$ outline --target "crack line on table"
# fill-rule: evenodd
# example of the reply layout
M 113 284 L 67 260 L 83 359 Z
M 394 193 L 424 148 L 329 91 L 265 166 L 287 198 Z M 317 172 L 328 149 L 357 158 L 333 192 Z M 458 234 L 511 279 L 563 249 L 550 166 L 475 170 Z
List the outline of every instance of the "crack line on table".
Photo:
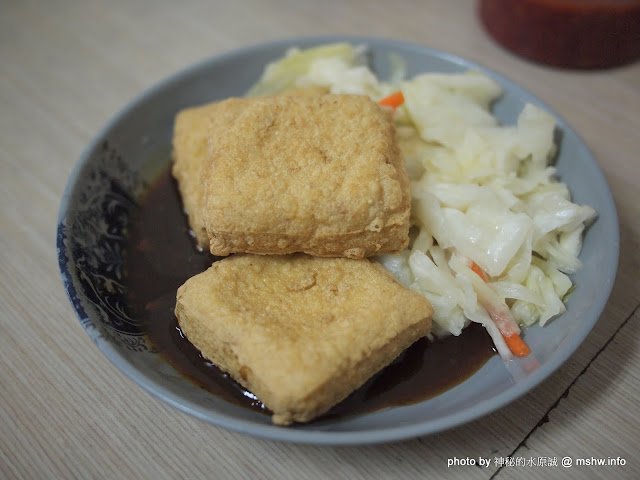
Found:
M 640 309 L 640 304 L 637 304 L 630 313 L 613 333 L 609 339 L 604 344 L 596 353 L 587 364 L 548 409 L 540 420 L 530 431 L 508 456 L 508 457 L 512 457 L 521 447 L 526 446 L 526 442 L 536 430 L 549 421 L 549 415 L 559 404 L 564 398 L 567 398 L 569 391 L 581 376 L 585 374 L 591 365 L 600 355 L 617 336 L 621 330 Z M 495 479 L 496 477 L 504 467 L 504 465 L 502 465 L 493 473 L 489 480 Z

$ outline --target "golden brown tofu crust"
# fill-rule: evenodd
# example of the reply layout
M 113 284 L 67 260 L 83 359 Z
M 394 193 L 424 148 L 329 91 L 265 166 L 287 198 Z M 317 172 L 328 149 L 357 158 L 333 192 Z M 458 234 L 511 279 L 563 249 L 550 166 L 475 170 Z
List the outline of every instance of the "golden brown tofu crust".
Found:
M 172 161 L 172 175 L 176 178 L 184 209 L 187 213 L 189 224 L 199 246 L 204 249 L 209 249 L 209 238 L 205 228 L 203 212 L 204 204 L 204 191 L 203 176 L 208 159 L 208 144 L 210 135 L 222 135 L 224 131 L 241 111 L 247 100 L 240 98 L 231 98 L 226 100 L 181 110 L 176 116 L 174 123 Z
M 209 159 L 208 147 L 209 137 L 223 135 L 225 130 L 242 110 L 244 105 L 251 100 L 243 98 L 230 98 L 225 100 L 213 102 L 208 104 L 184 109 L 177 114 L 174 122 L 172 158 L 172 174 L 176 178 L 184 208 L 187 214 L 190 228 L 194 235 L 199 246 L 204 249 L 209 249 L 209 239 L 205 227 L 203 214 L 204 202 L 204 192 L 203 175 Z M 288 91 L 282 95 L 300 96 L 305 95 L 318 95 L 327 93 L 326 87 L 312 86 Z
M 319 256 L 340 256 L 360 258 L 382 253 L 399 253 L 408 243 L 410 196 L 408 177 L 397 141 L 395 127 L 389 113 L 364 95 L 321 95 L 276 96 L 252 99 L 221 135 L 210 135 L 210 161 L 204 174 L 204 219 L 212 253 L 223 256 L 231 253 L 278 254 L 301 252 Z
M 400 285 L 390 273 L 377 263 L 367 259 L 323 258 L 298 254 L 281 256 L 235 255 L 216 262 L 206 271 L 190 279 L 178 289 L 175 311 L 183 333 L 203 354 L 259 398 L 273 413 L 273 423 L 282 425 L 312 420 L 346 397 L 418 339 L 428 334 L 431 327 L 432 307 L 423 296 Z

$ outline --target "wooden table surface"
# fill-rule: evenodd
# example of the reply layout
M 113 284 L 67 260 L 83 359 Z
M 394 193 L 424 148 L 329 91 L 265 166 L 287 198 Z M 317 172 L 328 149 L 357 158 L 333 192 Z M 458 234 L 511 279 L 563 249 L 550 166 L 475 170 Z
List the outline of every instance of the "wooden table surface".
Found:
M 100 478 L 349 479 L 394 478 L 640 478 L 640 419 L 639 279 L 640 255 L 640 63 L 602 72 L 571 72 L 542 67 L 513 56 L 493 43 L 478 22 L 473 1 L 401 0 L 314 1 L 238 0 L 231 2 L 192 1 L 102 0 L 1 0 L 0 5 L 0 225 L 0 479 Z M 212 426 L 179 411 L 146 393 L 114 367 L 87 337 L 67 300 L 58 271 L 55 244 L 56 220 L 60 199 L 70 172 L 85 146 L 108 119 L 141 91 L 174 72 L 197 61 L 238 47 L 295 36 L 331 33 L 387 37 L 445 50 L 482 64 L 520 83 L 558 111 L 583 137 L 602 167 L 617 203 L 621 227 L 621 261 L 612 296 L 594 330 L 571 358 L 542 385 L 508 406 L 484 418 L 438 435 L 396 443 L 356 447 L 317 447 L 265 441 Z M 626 465 L 557 467 L 548 464 L 563 457 L 621 459 Z M 490 467 L 448 466 L 448 460 L 490 458 Z M 529 466 L 499 466 L 494 458 L 535 459 Z

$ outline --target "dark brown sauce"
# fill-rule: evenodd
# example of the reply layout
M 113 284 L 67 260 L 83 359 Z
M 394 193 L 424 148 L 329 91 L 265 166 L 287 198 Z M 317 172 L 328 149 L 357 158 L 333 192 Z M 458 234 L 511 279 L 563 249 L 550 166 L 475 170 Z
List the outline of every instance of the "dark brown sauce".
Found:
M 133 312 L 143 319 L 151 343 L 173 367 L 202 388 L 230 402 L 252 409 L 268 412 L 259 400 L 210 362 L 202 358 L 198 350 L 183 337 L 174 314 L 176 290 L 188 278 L 207 269 L 216 258 L 207 253 L 198 252 L 188 227 L 174 179 L 166 168 L 143 197 L 140 212 L 132 224 L 125 268 L 128 278 Z M 419 340 L 390 365 L 377 374 L 358 390 L 326 414 L 323 418 L 336 418 L 369 412 L 388 407 L 411 404 L 427 399 L 445 391 L 460 383 L 477 371 L 495 352 L 491 339 L 482 326 L 473 323 L 458 337 L 451 337 L 442 341 L 430 342 L 425 339 Z

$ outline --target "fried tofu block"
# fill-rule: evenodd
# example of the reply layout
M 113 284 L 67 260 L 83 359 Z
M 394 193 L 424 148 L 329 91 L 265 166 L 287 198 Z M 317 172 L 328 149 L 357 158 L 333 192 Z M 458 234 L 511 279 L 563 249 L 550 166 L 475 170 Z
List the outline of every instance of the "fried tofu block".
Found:
M 284 91 L 278 94 L 284 96 L 309 96 L 320 95 L 329 93 L 327 87 L 315 85 L 304 87 L 299 87 L 289 90 Z
M 187 214 L 190 227 L 195 236 L 198 245 L 204 249 L 209 249 L 209 240 L 206 230 L 203 216 L 204 196 L 203 173 L 208 160 L 208 143 L 210 135 L 221 135 L 231 122 L 241 111 L 247 100 L 240 98 L 231 98 L 226 100 L 210 103 L 206 105 L 184 109 L 177 114 L 174 122 L 172 175 L 176 178 L 184 208 Z
M 216 262 L 206 271 L 187 280 L 178 290 L 175 311 L 182 332 L 203 354 L 260 399 L 273 414 L 272 419 L 275 424 L 286 425 L 296 422 L 307 422 L 327 411 L 392 361 L 415 341 L 430 332 L 432 307 L 423 296 L 400 285 L 392 275 L 379 264 L 368 259 L 324 258 L 299 254 L 279 256 L 244 255 L 238 254 Z
M 258 254 L 280 254 L 303 252 L 318 256 L 340 256 L 360 258 L 382 253 L 397 253 L 408 245 L 410 194 L 407 173 L 397 142 L 395 127 L 389 113 L 365 95 L 320 95 L 267 97 L 252 99 L 223 134 L 210 136 L 210 161 L 204 174 L 205 196 L 204 220 L 210 240 L 210 249 L 213 254 L 222 256 L 238 252 Z
M 223 135 L 225 130 L 242 110 L 243 106 L 250 100 L 242 98 L 230 98 L 225 100 L 182 110 L 177 114 L 174 122 L 173 143 L 173 155 L 172 174 L 176 178 L 183 203 L 183 207 L 187 213 L 189 224 L 199 246 L 204 249 L 209 249 L 209 240 L 204 223 L 202 211 L 204 204 L 203 200 L 204 196 L 203 173 L 208 160 L 208 144 L 210 136 Z M 318 95 L 327 93 L 326 87 L 316 86 L 292 89 L 281 94 L 294 96 L 309 95 Z

